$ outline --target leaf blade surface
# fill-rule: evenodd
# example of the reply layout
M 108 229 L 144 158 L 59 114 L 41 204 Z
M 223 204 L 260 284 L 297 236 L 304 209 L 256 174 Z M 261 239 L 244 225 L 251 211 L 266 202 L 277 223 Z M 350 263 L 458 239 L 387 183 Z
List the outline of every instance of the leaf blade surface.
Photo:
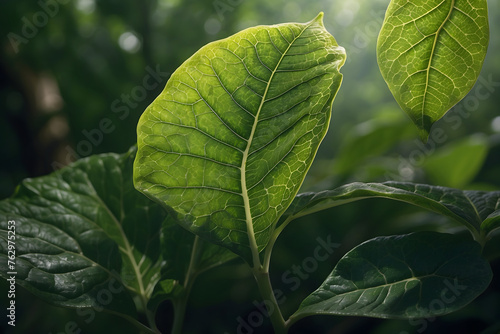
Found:
M 144 113 L 138 125 L 138 153 L 134 170 L 135 186 L 149 197 L 164 205 L 183 226 L 206 239 L 229 248 L 251 262 L 256 248 L 262 249 L 268 241 L 274 224 L 295 196 L 328 127 L 333 99 L 340 85 L 342 76 L 338 71 L 345 59 L 344 51 L 324 28 L 320 14 L 315 20 L 304 24 L 293 23 L 249 28 L 228 38 L 211 43 L 201 49 L 175 71 L 162 93 Z
M 60 306 L 71 307 L 103 307 L 108 310 L 136 318 L 136 310 L 131 293 L 147 300 L 160 277 L 161 256 L 159 247 L 160 241 L 159 234 L 162 221 L 167 216 L 162 208 L 135 190 L 132 183 L 132 168 L 135 150 L 125 154 L 105 154 L 82 159 L 70 166 L 43 177 L 24 180 L 12 197 L 0 202 L 0 244 L 0 259 L 8 265 L 8 220 L 16 221 L 16 265 L 18 283 L 42 299 Z
M 468 190 L 464 191 L 451 188 L 406 182 L 398 182 L 391 181 L 382 183 L 366 183 L 356 182 L 333 189 L 315 193 L 314 192 L 298 194 L 283 217 L 291 219 L 355 201 L 370 198 L 378 197 L 401 201 L 447 216 L 461 223 L 469 228 L 473 234 L 477 234 L 481 229 L 481 224 L 487 219 L 490 214 L 493 219 L 495 210 L 498 210 L 500 191 L 474 191 Z
M 418 232 L 407 235 L 383 237 L 372 239 L 356 247 L 343 257 L 321 287 L 305 299 L 297 311 L 291 318 L 295 321 L 305 316 L 318 314 L 367 316 L 383 318 L 423 318 L 446 314 L 461 308 L 473 300 L 486 289 L 492 279 L 492 273 L 488 262 L 481 257 L 481 246 L 474 241 L 462 239 L 454 235 L 434 232 Z
M 489 39 L 489 30 L 487 4 L 486 0 L 467 1 L 463 0 L 436 0 L 421 2 L 398 0 L 392 0 L 387 10 L 377 44 L 377 59 L 382 74 L 397 102 L 419 129 L 422 139 L 427 140 L 431 126 L 468 93 L 478 78 L 487 50 Z

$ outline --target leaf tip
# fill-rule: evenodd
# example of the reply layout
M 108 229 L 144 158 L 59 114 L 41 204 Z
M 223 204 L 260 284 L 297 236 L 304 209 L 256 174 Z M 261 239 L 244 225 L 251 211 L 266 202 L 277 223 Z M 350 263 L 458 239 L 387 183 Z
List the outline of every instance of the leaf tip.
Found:
M 312 21 L 313 22 L 318 23 L 322 26 L 324 26 L 323 22 L 324 12 L 321 11 Z
M 419 128 L 419 134 L 420 140 L 424 143 L 422 144 L 427 144 L 429 137 L 429 131 L 426 129 Z

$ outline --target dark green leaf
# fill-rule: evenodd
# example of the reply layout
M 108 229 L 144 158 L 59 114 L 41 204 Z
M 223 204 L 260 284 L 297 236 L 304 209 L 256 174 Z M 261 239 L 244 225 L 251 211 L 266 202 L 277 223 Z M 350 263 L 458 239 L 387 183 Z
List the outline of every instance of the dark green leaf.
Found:
M 493 276 L 488 262 L 481 257 L 481 248 L 478 243 L 450 234 L 444 234 L 433 232 L 418 232 L 401 236 L 379 237 L 368 241 L 356 247 L 343 257 L 321 287 L 304 300 L 299 309 L 291 318 L 295 321 L 306 316 L 318 314 L 366 316 L 385 318 L 423 318 L 446 314 L 462 308 L 482 293 L 488 286 Z
M 138 151 L 134 172 L 135 186 L 149 197 L 164 205 L 178 222 L 197 235 L 228 248 L 242 256 L 250 263 L 267 243 L 276 222 L 294 198 L 310 166 L 330 121 L 331 106 L 342 79 L 339 69 L 345 61 L 345 52 L 325 29 L 320 16 L 305 24 L 292 23 L 250 28 L 225 39 L 204 46 L 175 71 L 161 94 L 142 115 L 138 125 Z
M 489 30 L 487 6 L 487 0 L 466 1 L 462 0 L 434 0 L 420 1 L 392 0 L 388 7 L 377 45 L 377 59 L 382 74 L 397 102 L 419 128 L 422 139 L 427 140 L 432 125 L 467 94 L 474 85 L 479 75 L 487 50 L 489 39 Z
M 3 269 L 7 266 L 8 221 L 15 221 L 16 231 L 16 252 L 15 267 L 18 283 L 39 297 L 60 306 L 77 307 L 103 306 L 107 309 L 134 316 L 135 312 L 130 292 L 144 300 L 148 299 L 160 277 L 160 226 L 166 215 L 163 209 L 135 190 L 132 183 L 132 168 L 135 150 L 123 155 L 106 154 L 83 159 L 68 167 L 43 177 L 24 180 L 12 197 L 0 202 L 0 257 Z
M 483 191 L 465 191 L 443 187 L 403 182 L 365 183 L 355 182 L 335 189 L 314 193 L 304 193 L 297 196 L 285 214 L 289 219 L 302 216 L 354 201 L 368 198 L 379 197 L 401 201 L 418 206 L 423 208 L 452 218 L 468 227 L 474 235 L 479 234 L 483 220 L 494 219 L 486 224 L 490 227 L 498 223 L 498 218 L 494 217 L 494 211 L 499 210 L 500 191 L 487 192 Z
M 185 289 L 182 285 L 178 280 L 170 279 L 166 279 L 158 282 L 150 299 L 148 303 L 148 308 L 156 312 L 156 310 L 159 304 L 166 300 L 173 300 L 177 298 L 182 298 L 182 294 L 185 294 Z
M 481 226 L 481 228 L 487 235 L 495 229 L 500 228 L 500 198 L 498 198 L 495 207 L 497 210 L 491 213 L 483 222 Z

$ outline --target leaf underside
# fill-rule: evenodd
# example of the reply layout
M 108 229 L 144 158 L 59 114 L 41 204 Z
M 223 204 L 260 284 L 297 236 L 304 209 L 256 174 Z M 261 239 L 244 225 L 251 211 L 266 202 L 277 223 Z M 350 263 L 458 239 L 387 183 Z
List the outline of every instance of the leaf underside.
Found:
M 134 169 L 135 186 L 146 195 L 164 205 L 178 222 L 194 233 L 230 249 L 251 263 L 254 249 L 262 249 L 267 243 L 275 223 L 294 198 L 313 159 L 318 147 L 328 128 L 333 100 L 343 77 L 338 71 L 345 61 L 345 52 L 324 28 L 321 14 L 313 21 L 303 24 L 293 23 L 249 28 L 228 38 L 208 44 L 197 52 L 175 71 L 164 90 L 142 115 L 138 125 L 138 153 Z
M 487 0 L 438 0 L 420 1 L 392 0 L 387 11 L 377 44 L 377 59 L 382 74 L 398 104 L 409 116 L 419 129 L 422 139 L 427 140 L 431 126 L 468 93 L 477 80 L 486 54 L 489 41 L 489 30 L 487 6 Z
M 299 309 L 291 318 L 297 320 L 306 316 L 318 314 L 366 316 L 384 318 L 423 318 L 446 314 L 459 309 L 473 300 L 486 289 L 492 279 L 492 273 L 487 261 L 481 257 L 481 246 L 472 240 L 464 240 L 454 235 L 434 232 L 418 232 L 407 235 L 374 238 L 356 247 L 343 257 L 321 287 L 304 300 Z
M 8 220 L 15 221 L 16 231 L 16 252 L 15 265 L 17 283 L 44 300 L 60 306 L 73 307 L 84 307 L 99 306 L 111 311 L 137 317 L 131 294 L 148 299 L 160 277 L 161 260 L 159 242 L 160 226 L 166 215 L 162 207 L 151 201 L 134 189 L 132 182 L 132 169 L 135 150 L 123 155 L 109 154 L 89 157 L 47 176 L 24 180 L 11 198 L 0 201 L 0 260 L 4 269 L 8 266 Z M 6 272 L 2 270 L 1 275 L 6 278 Z

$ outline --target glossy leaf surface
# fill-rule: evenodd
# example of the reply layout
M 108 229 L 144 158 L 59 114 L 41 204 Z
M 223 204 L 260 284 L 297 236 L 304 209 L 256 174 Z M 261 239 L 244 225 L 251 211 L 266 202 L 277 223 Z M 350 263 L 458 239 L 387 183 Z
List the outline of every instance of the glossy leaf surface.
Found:
M 365 316 L 385 318 L 423 318 L 446 314 L 461 308 L 473 300 L 487 288 L 492 278 L 492 273 L 488 262 L 481 257 L 481 248 L 478 243 L 452 235 L 433 232 L 419 232 L 406 235 L 374 238 L 356 247 L 343 257 L 321 287 L 304 300 L 299 309 L 291 318 L 295 320 L 310 315 L 320 314 Z
M 500 208 L 500 191 L 465 191 L 451 188 L 403 182 L 367 183 L 354 182 L 332 190 L 328 190 L 316 193 L 303 193 L 298 195 L 285 214 L 284 217 L 298 217 L 347 203 L 368 198 L 379 197 L 406 202 L 449 217 L 465 225 L 475 234 L 479 233 L 482 224 L 489 226 L 488 232 L 500 224 L 497 212 Z
M 135 316 L 135 308 L 131 296 L 135 295 L 144 300 L 148 299 L 160 277 L 160 226 L 167 215 L 162 208 L 134 189 L 132 182 L 132 167 L 135 154 L 133 150 L 125 155 L 107 154 L 86 158 L 47 176 L 24 180 L 12 197 L 0 202 L 0 239 L 2 268 L 6 268 L 8 257 L 8 221 L 15 221 L 16 233 L 16 252 L 15 267 L 18 283 L 42 299 L 60 306 L 79 307 L 101 306 L 119 313 Z

